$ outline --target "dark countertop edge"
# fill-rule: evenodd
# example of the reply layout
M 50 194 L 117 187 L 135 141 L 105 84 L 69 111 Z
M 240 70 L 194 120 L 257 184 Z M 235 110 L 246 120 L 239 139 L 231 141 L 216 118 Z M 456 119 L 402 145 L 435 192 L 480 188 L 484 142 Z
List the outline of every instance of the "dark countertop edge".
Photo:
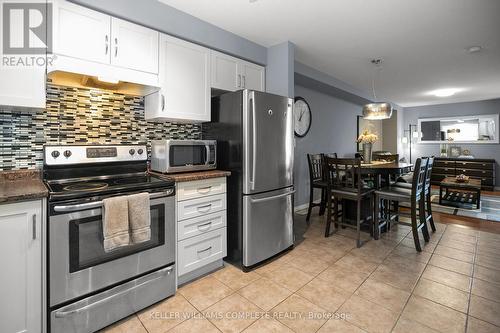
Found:
M 171 180 L 177 183 L 184 182 L 200 180 L 216 178 L 227 177 L 231 175 L 231 171 L 217 170 L 205 170 L 207 171 L 184 172 L 180 173 L 168 174 L 159 173 L 154 171 L 149 172 L 153 175 Z

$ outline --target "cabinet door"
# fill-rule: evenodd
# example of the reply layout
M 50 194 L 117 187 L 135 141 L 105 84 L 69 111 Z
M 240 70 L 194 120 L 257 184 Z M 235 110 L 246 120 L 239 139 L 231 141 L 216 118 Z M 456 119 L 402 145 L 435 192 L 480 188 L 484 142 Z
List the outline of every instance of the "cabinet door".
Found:
M 39 66 L 29 67 L 18 66 L 14 67 L 0 66 L 0 105 L 36 108 L 45 108 L 46 101 L 45 86 L 46 81 L 45 76 L 45 66 Z
M 151 29 L 116 18 L 111 18 L 111 33 L 112 37 L 111 64 L 131 69 L 157 74 L 158 72 L 158 53 L 159 33 Z
M 230 91 L 234 91 L 242 88 L 242 77 L 238 73 L 238 65 L 239 59 L 230 56 L 216 51 L 211 51 L 211 87 L 213 88 L 225 90 Z
M 239 68 L 238 72 L 242 74 L 242 88 L 247 89 L 261 91 L 265 91 L 265 68 L 261 66 L 251 63 L 243 61 L 240 61 Z
M 160 105 L 159 117 L 172 120 L 189 121 L 197 122 L 210 121 L 210 51 L 204 47 L 165 35 L 161 35 L 160 62 L 160 82 L 162 98 Z
M 59 1 L 54 3 L 54 53 L 95 62 L 109 64 L 111 51 L 111 37 L 110 33 L 111 23 L 111 17 L 107 15 L 64 1 Z
M 0 258 L 0 266 L 2 270 L 0 277 L 0 309 L 0 331 L 7 333 L 33 333 L 42 331 L 42 258 L 41 245 L 42 225 L 41 221 L 42 217 L 41 210 L 42 205 L 40 201 L 26 202 L 2 205 L 0 209 L 0 250 L 3 255 Z

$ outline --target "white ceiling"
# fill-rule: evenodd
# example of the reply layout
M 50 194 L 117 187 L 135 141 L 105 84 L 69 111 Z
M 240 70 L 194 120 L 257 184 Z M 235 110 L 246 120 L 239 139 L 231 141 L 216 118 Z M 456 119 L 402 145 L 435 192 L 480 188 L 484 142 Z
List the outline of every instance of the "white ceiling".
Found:
M 383 67 L 376 80 L 377 96 L 405 106 L 410 106 L 490 99 L 500 97 L 500 0 L 258 0 L 254 3 L 247 0 L 159 0 L 169 5 L 267 47 L 289 40 L 296 44 L 296 60 L 335 77 L 362 91 L 370 91 L 373 67 L 370 63 L 371 58 L 384 58 Z M 456 88 L 462 90 L 453 96 L 443 98 L 432 96 L 428 92 L 443 88 Z M 469 55 L 465 48 L 475 45 L 483 46 L 483 51 Z

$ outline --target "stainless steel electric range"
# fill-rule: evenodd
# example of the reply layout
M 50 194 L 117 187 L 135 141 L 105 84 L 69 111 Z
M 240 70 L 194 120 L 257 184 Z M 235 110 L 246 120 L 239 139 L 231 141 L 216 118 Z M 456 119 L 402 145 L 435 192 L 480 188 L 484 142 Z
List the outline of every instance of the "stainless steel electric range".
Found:
M 49 190 L 48 211 L 48 323 L 50 332 L 93 332 L 165 298 L 175 293 L 175 228 L 174 183 L 148 174 L 146 146 L 136 145 L 93 145 L 89 146 L 45 146 L 44 151 L 44 180 Z M 151 240 L 141 243 L 122 247 L 107 253 L 103 247 L 102 215 L 102 200 L 109 197 L 133 194 L 147 191 L 150 195 Z

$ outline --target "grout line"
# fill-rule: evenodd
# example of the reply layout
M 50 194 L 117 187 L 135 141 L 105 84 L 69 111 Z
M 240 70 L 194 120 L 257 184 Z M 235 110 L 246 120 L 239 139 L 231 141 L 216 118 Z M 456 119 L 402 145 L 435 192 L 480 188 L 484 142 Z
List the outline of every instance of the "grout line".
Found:
M 472 290 L 474 279 L 475 268 L 475 264 L 477 253 L 478 247 L 479 237 L 476 238 L 475 250 L 473 258 L 472 269 L 472 275 L 469 286 L 468 302 L 467 307 L 467 312 L 465 326 L 465 333 L 467 333 L 468 329 L 469 314 L 470 310 L 470 306 L 472 295 Z
M 434 248 L 431 254 L 431 258 L 427 262 L 424 268 L 420 274 L 415 284 L 410 292 L 410 295 L 406 301 L 401 311 L 398 316 L 397 320 L 396 320 L 394 325 L 391 330 L 391 332 L 394 330 L 402 315 L 408 304 L 410 299 L 411 299 L 414 294 L 414 291 L 419 282 L 422 277 L 423 274 L 427 268 L 434 252 L 437 246 L 440 242 L 445 232 L 448 227 L 445 223 L 445 230 L 441 233 L 436 246 Z M 424 326 L 428 327 L 428 326 L 419 322 L 421 324 Z M 429 327 L 429 328 L 433 329 L 430 327 Z M 419 295 L 414 295 L 417 296 Z

